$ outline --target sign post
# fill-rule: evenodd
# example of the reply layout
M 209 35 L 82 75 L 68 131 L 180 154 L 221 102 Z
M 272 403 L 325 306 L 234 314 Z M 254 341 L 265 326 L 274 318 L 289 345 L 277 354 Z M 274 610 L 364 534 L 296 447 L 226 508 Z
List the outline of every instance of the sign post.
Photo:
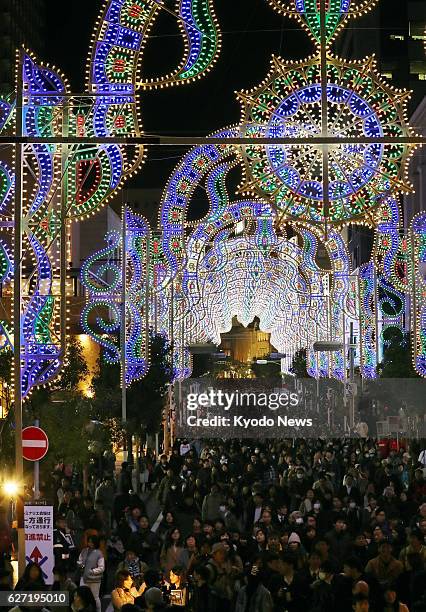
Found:
M 48 448 L 48 438 L 46 433 L 41 428 L 33 426 L 22 429 L 22 438 L 23 458 L 29 461 L 40 461 L 47 454 Z
M 34 462 L 34 499 L 38 500 L 40 496 L 39 483 L 39 462 L 47 453 L 49 444 L 47 435 L 42 429 L 38 427 L 40 421 L 36 420 L 34 426 L 27 427 L 22 430 L 22 447 L 24 459 Z
M 53 507 L 44 505 L 25 505 L 24 510 L 25 553 L 25 560 L 26 564 L 33 562 L 38 564 L 42 572 L 46 584 L 53 584 L 53 578 L 54 557 L 53 546 Z

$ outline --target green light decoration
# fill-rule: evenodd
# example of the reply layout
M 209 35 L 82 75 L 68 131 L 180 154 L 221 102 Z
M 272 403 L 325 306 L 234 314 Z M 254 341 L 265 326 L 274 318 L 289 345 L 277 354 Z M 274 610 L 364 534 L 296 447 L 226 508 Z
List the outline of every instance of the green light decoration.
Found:
M 406 118 L 406 103 L 410 94 L 391 87 L 377 76 L 374 58 L 349 63 L 327 53 L 327 115 L 328 135 L 343 139 L 360 139 L 360 141 L 329 146 L 329 195 L 330 205 L 327 221 L 337 226 L 359 219 L 375 227 L 383 199 L 391 193 L 411 190 L 406 177 L 407 162 L 414 145 L 399 144 L 363 143 L 362 138 L 408 136 L 413 135 Z M 261 84 L 250 91 L 243 91 L 238 94 L 242 107 L 240 136 L 256 138 L 314 137 L 322 134 L 321 60 L 318 55 L 296 64 L 274 57 L 271 62 L 271 70 Z M 283 218 L 324 225 L 322 151 L 320 146 L 309 144 L 253 145 L 241 147 L 240 152 L 246 174 L 239 190 L 243 195 L 268 197 Z
M 309 33 L 315 42 L 320 43 L 321 39 L 321 23 L 320 0 L 268 0 L 269 4 L 280 13 L 297 19 Z M 353 18 L 368 12 L 377 2 L 377 0 L 326 0 L 325 5 L 325 38 L 327 43 L 333 40 L 338 31 L 348 18 Z

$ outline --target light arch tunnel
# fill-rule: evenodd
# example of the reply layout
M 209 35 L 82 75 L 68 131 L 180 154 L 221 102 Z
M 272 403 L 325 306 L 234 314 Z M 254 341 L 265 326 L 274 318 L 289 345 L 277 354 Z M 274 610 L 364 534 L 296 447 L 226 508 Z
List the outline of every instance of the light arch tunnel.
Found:
M 348 370 L 347 352 L 350 342 L 355 340 L 357 357 L 362 376 L 374 379 L 389 327 L 403 330 L 407 296 L 415 292 L 418 297 L 411 319 L 416 340 L 414 362 L 419 373 L 424 375 L 424 312 L 422 264 L 424 257 L 424 218 L 417 216 L 410 229 L 410 239 L 400 233 L 398 205 L 390 196 L 384 201 L 376 232 L 372 260 L 355 272 L 351 271 L 349 254 L 340 230 L 331 227 L 325 236 L 323 229 L 302 223 L 291 223 L 291 238 L 287 238 L 285 228 L 277 226 L 277 213 L 265 200 L 230 200 L 226 187 L 226 176 L 235 164 L 233 147 L 202 146 L 195 148 L 185 156 L 173 174 L 164 192 L 158 230 L 152 231 L 144 219 L 126 210 L 126 257 L 128 270 L 126 277 L 126 376 L 128 383 L 145 374 L 149 366 L 149 334 L 152 329 L 165 335 L 172 344 L 175 379 L 187 378 L 191 373 L 190 345 L 202 342 L 220 343 L 220 335 L 229 331 L 233 315 L 245 326 L 258 316 L 261 330 L 270 333 L 273 346 L 290 357 L 300 348 L 307 348 L 308 372 L 312 377 L 330 377 L 345 380 Z M 122 283 L 122 237 L 116 234 L 114 246 L 120 252 L 119 263 L 96 264 L 96 260 L 105 259 L 106 250 L 93 255 L 83 269 L 83 282 L 87 289 L 87 303 L 82 317 L 84 330 L 105 347 L 107 358 L 118 362 L 120 358 Z M 209 202 L 209 213 L 196 223 L 187 222 L 185 216 L 196 186 L 204 183 Z M 342 350 L 315 353 L 312 346 L 319 340 L 340 342 Z M 331 266 L 327 271 L 318 265 L 317 252 L 320 244 L 325 246 Z M 413 262 L 411 279 L 402 281 L 398 275 L 402 259 L 408 265 Z M 99 316 L 99 308 L 104 308 L 104 318 Z
M 100 327 L 89 331 L 105 347 L 108 360 L 118 359 L 117 335 L 121 330 L 121 295 L 126 289 L 126 382 L 145 374 L 149 365 L 149 328 L 155 329 L 176 340 L 175 377 L 189 376 L 190 362 L 187 347 L 195 332 L 214 339 L 236 304 L 230 289 L 223 310 L 219 300 L 224 285 L 244 289 L 242 316 L 243 321 L 262 304 L 273 305 L 275 292 L 284 304 L 272 326 L 272 309 L 262 322 L 280 346 L 281 337 L 291 338 L 290 354 L 299 345 L 308 349 L 308 370 L 312 376 L 346 376 L 345 352 L 314 355 L 311 348 L 312 339 L 340 338 L 348 344 L 348 322 L 358 326 L 360 374 L 373 378 L 387 327 L 407 327 L 406 311 L 414 343 L 413 360 L 419 374 L 426 376 L 426 296 L 424 276 L 426 224 L 424 214 L 415 218 L 407 232 L 402 232 L 399 208 L 392 195 L 405 190 L 404 174 L 412 145 L 354 146 L 349 143 L 332 152 L 339 207 L 333 204 L 336 226 L 325 235 L 303 221 L 321 221 L 320 178 L 316 147 L 310 149 L 312 173 L 294 196 L 299 175 L 297 147 L 251 147 L 248 152 L 226 144 L 196 147 L 182 158 L 165 189 L 157 228 L 149 228 L 142 218 L 126 214 L 126 238 L 109 235 L 107 247 L 126 254 L 126 278 L 122 279 L 122 267 L 96 271 L 96 255 L 85 265 L 88 301 L 83 317 L 92 326 L 89 310 L 95 306 L 101 313 L 95 321 Z M 20 67 L 25 95 L 22 107 L 23 130 L 30 138 L 72 136 L 85 138 L 84 143 L 70 148 L 39 143 L 24 148 L 23 246 L 32 261 L 28 294 L 22 299 L 22 393 L 25 398 L 35 386 L 54 379 L 62 365 L 65 342 L 63 307 L 67 295 L 56 290 L 66 276 L 68 225 L 81 220 L 99 209 L 142 164 L 146 147 L 91 143 L 94 137 L 138 136 L 141 132 L 139 90 L 192 82 L 211 68 L 220 50 L 220 34 L 213 10 L 213 0 L 196 1 L 176 0 L 176 10 L 186 43 L 182 63 L 169 75 L 143 82 L 139 76 L 146 42 L 161 9 L 160 3 L 145 3 L 140 0 L 107 0 L 98 22 L 89 56 L 85 99 L 71 94 L 65 77 L 24 52 Z M 273 0 L 274 9 L 299 17 L 318 44 L 314 56 L 291 65 L 274 57 L 266 80 L 254 90 L 240 93 L 242 108 L 241 125 L 223 129 L 215 136 L 232 137 L 307 135 L 318 127 L 320 70 L 317 7 L 291 0 Z M 405 118 L 406 92 L 398 92 L 379 78 L 372 57 L 360 62 L 346 62 L 327 53 L 327 108 L 337 136 L 361 137 L 414 135 Z M 295 232 L 300 234 L 298 253 L 285 254 L 285 235 L 279 227 L 275 243 L 271 222 L 256 213 L 259 223 L 240 236 L 229 222 L 216 232 L 215 223 L 225 221 L 233 205 L 222 186 L 228 163 L 244 166 L 246 183 L 236 195 L 259 207 L 263 196 L 272 203 L 271 215 L 285 210 Z M 0 165 L 1 282 L 11 283 L 15 177 L 16 167 L 3 158 Z M 368 222 L 375 231 L 375 246 L 371 261 L 352 274 L 339 229 L 339 221 Z M 189 244 L 196 229 L 187 223 L 187 211 L 195 189 L 203 182 L 208 193 L 211 208 L 195 240 L 203 242 L 202 231 L 213 233 L 203 252 Z M 346 19 L 359 13 L 348 1 L 336 9 L 330 2 L 327 41 L 331 41 Z M 0 101 L 0 131 L 14 134 L 17 109 L 13 103 Z M 313 254 L 318 240 L 326 245 L 332 265 L 331 272 L 317 271 Z M 0 320 L 2 349 L 13 349 L 13 320 Z M 207 249 L 224 265 L 224 284 L 217 274 L 210 282 Z M 264 301 L 255 306 L 249 288 L 255 286 Z M 297 276 L 287 276 L 295 257 Z M 196 268 L 190 257 L 191 248 L 196 253 Z M 213 310 L 206 318 L 203 303 Z M 317 329 L 312 334 L 312 311 Z

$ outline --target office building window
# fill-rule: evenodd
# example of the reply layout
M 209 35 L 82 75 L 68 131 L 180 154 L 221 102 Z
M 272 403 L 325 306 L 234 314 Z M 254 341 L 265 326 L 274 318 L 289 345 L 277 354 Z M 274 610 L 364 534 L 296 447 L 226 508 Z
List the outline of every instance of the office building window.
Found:
M 416 60 L 412 62 L 410 62 L 410 74 L 415 74 L 422 75 L 426 74 L 426 61 L 424 60 Z
M 409 25 L 409 35 L 412 39 L 419 40 L 426 40 L 426 21 L 420 21 L 416 22 L 410 22 Z

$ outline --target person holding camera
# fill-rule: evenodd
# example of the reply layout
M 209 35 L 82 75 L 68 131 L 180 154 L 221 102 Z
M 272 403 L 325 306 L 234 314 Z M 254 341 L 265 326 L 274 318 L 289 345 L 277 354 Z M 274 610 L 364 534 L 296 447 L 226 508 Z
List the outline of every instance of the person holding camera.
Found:
M 247 580 L 247 584 L 239 591 L 236 603 L 235 612 L 272 612 L 274 605 L 270 591 L 265 587 L 261 580 L 262 562 L 261 558 L 257 558 L 254 562 Z

